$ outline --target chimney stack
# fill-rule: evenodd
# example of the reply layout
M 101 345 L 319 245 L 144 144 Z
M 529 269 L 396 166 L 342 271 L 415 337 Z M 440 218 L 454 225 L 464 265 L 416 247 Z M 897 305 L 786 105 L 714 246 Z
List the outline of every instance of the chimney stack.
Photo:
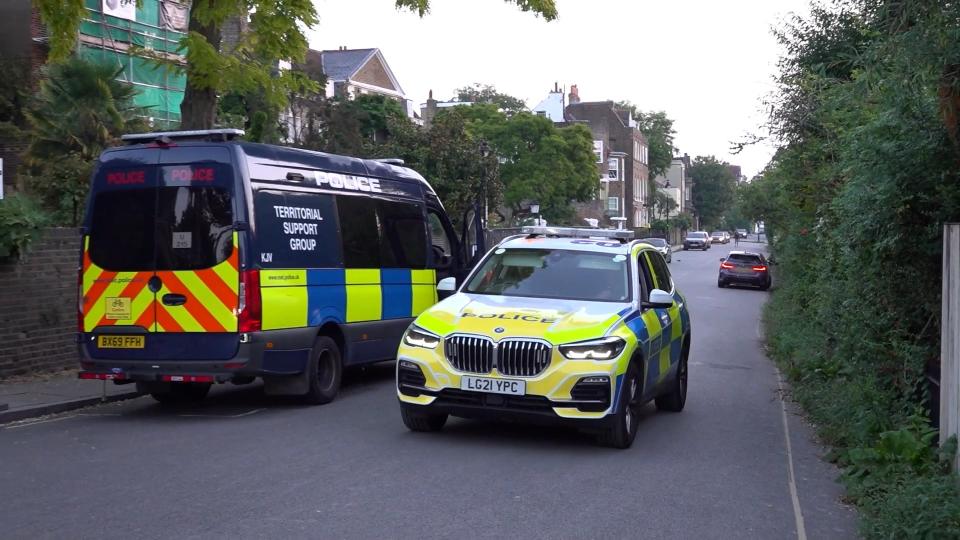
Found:
M 577 85 L 573 84 L 575 85 L 571 85 L 569 95 L 569 104 L 573 105 L 579 103 L 580 99 Z

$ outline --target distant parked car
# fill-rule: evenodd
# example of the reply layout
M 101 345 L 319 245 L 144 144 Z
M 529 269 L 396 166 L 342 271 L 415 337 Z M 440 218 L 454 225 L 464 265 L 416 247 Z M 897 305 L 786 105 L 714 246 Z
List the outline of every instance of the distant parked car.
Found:
M 742 251 L 732 251 L 727 258 L 720 258 L 721 262 L 718 277 L 718 287 L 723 288 L 735 284 L 744 284 L 758 287 L 762 290 L 767 290 L 771 285 L 771 280 L 768 262 L 762 254 Z
M 714 243 L 725 244 L 728 240 L 725 232 L 721 231 L 715 231 L 710 234 L 711 242 Z
M 689 232 L 684 240 L 683 246 L 683 250 L 694 249 L 708 250 L 711 246 L 711 237 L 705 231 L 696 231 L 692 232 Z
M 649 244 L 662 254 L 667 263 L 672 262 L 672 248 L 668 241 L 662 238 L 656 238 L 652 237 L 642 239 L 639 241 Z
M 742 238 L 746 238 L 748 233 L 746 229 L 736 229 L 735 234 L 736 232 L 737 237 Z

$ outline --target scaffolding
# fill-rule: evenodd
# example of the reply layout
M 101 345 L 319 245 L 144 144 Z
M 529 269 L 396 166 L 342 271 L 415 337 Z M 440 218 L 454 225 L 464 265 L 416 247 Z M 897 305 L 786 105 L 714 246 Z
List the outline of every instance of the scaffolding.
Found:
M 171 0 L 141 0 L 136 7 L 136 21 L 104 14 L 101 8 L 101 0 L 85 0 L 87 14 L 81 24 L 78 51 L 81 57 L 115 66 L 120 70 L 119 79 L 132 85 L 138 89 L 134 104 L 147 110 L 146 115 L 154 128 L 169 129 L 178 127 L 181 119 L 180 108 L 187 79 L 183 71 L 185 60 L 179 44 L 185 34 L 160 25 L 161 4 Z

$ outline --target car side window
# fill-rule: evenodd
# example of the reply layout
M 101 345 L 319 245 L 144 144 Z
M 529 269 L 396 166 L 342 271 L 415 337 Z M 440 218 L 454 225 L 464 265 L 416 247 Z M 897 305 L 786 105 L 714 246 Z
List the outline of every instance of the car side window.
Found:
M 641 252 L 638 257 L 638 294 L 640 302 L 646 302 L 649 298 L 649 293 L 654 288 L 654 283 L 650 267 L 648 261 L 644 252 Z
M 673 288 L 672 282 L 669 271 L 663 258 L 658 252 L 648 251 L 646 253 L 656 281 L 656 288 L 668 292 L 672 292 Z

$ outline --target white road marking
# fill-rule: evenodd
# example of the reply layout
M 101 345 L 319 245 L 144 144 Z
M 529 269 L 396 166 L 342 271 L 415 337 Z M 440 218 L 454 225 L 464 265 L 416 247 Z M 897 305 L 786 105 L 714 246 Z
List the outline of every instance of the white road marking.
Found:
M 794 464 L 787 413 L 787 408 L 783 396 L 784 393 L 781 372 L 777 369 L 779 397 L 782 408 L 782 415 L 788 462 L 788 479 L 796 525 L 798 540 L 806 540 L 805 526 L 797 490 L 795 478 Z

